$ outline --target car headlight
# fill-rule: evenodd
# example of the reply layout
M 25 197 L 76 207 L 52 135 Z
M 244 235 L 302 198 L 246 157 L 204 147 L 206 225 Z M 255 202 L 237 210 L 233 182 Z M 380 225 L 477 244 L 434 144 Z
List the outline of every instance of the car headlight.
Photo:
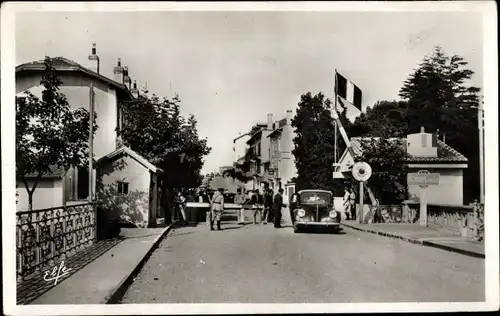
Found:
M 305 210 L 303 209 L 298 209 L 297 211 L 297 215 L 300 217 L 304 217 L 306 214 Z
M 332 218 L 336 218 L 337 216 L 337 212 L 333 210 L 334 211 L 330 211 L 329 213 L 329 217 Z

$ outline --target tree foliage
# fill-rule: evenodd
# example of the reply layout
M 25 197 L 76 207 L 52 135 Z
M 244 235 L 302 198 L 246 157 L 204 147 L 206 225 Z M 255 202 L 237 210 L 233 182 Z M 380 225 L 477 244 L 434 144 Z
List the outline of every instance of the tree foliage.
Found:
M 366 112 L 360 114 L 351 126 L 351 136 L 354 137 L 362 136 L 367 137 L 405 137 L 409 132 L 408 123 L 406 119 L 407 103 L 403 101 L 379 101 L 374 104 L 374 106 L 367 109 Z
M 399 94 L 403 101 L 384 101 L 378 102 L 371 108 L 357 118 L 352 126 L 352 136 L 397 137 L 405 137 L 408 133 L 418 133 L 423 126 L 426 132 L 433 133 L 439 133 L 441 140 L 445 135 L 446 143 L 467 157 L 469 162 L 464 174 L 464 200 L 469 201 L 478 195 L 479 180 L 477 175 L 479 171 L 477 111 L 479 88 L 470 85 L 469 81 L 474 72 L 466 68 L 468 63 L 458 55 L 446 56 L 440 47 L 436 47 L 432 53 L 424 57 L 420 64 L 403 84 Z
M 323 189 L 336 191 L 336 186 L 333 180 L 334 146 L 334 127 L 330 109 L 331 102 L 320 93 L 314 96 L 309 92 L 301 96 L 297 111 L 295 116 L 292 120 L 291 124 L 295 129 L 296 136 L 293 140 L 295 147 L 291 152 L 294 156 L 297 170 L 296 186 L 297 190 L 306 189 Z
M 123 115 L 123 127 L 117 132 L 125 144 L 157 166 L 164 170 L 165 174 L 163 184 L 164 189 L 190 188 L 199 186 L 202 180 L 200 172 L 204 162 L 203 158 L 210 153 L 211 149 L 207 144 L 207 140 L 199 138 L 196 119 L 192 114 L 187 118 L 180 115 L 180 100 L 177 96 L 170 100 L 166 98 L 161 99 L 155 95 L 149 96 L 146 91 L 138 98 L 121 104 Z
M 90 112 L 83 108 L 72 110 L 65 95 L 59 91 L 59 87 L 63 84 L 52 65 L 52 59 L 47 56 L 44 61 L 45 68 L 40 83 L 43 87 L 41 98 L 26 90 L 23 97 L 16 97 L 16 175 L 23 183 L 28 193 L 29 205 L 29 211 L 33 208 L 33 194 L 42 177 L 57 169 L 65 172 L 71 167 L 79 166 L 88 162 L 88 147 Z M 31 188 L 29 188 L 27 177 L 34 180 Z M 98 129 L 94 119 L 94 133 Z
M 387 204 L 398 203 L 405 199 L 407 167 L 405 161 L 408 157 L 405 143 L 400 139 L 376 138 L 372 137 L 360 139 L 362 154 L 355 160 L 367 162 L 372 167 L 372 174 L 368 182 L 370 188 L 375 196 L 381 204 Z M 347 178 L 347 182 L 353 187 L 357 188 L 357 182 L 352 178 Z

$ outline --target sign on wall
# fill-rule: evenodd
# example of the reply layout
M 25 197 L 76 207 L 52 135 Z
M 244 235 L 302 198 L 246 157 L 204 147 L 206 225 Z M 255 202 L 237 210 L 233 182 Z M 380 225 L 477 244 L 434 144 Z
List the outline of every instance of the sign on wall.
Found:
M 434 185 L 438 185 L 439 183 L 439 173 L 408 173 L 407 177 L 408 185 L 416 185 L 423 186 Z

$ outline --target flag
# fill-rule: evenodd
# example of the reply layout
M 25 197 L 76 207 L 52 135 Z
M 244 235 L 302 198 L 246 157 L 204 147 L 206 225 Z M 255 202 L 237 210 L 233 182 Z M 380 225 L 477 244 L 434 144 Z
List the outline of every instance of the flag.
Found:
M 340 74 L 336 72 L 336 94 L 340 97 L 351 103 L 360 111 L 362 111 L 362 92 L 360 88 L 355 85 L 355 84 L 348 80 Z

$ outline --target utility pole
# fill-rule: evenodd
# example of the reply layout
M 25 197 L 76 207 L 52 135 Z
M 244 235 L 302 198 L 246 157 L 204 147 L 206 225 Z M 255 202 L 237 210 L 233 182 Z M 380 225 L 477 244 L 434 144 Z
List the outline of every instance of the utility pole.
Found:
M 484 143 L 483 120 L 483 103 L 482 96 L 480 93 L 479 97 L 478 114 L 478 119 L 479 141 L 479 155 L 480 177 L 480 203 L 484 203 L 484 185 L 485 187 L 484 180 Z
M 90 203 L 93 199 L 93 134 L 94 112 L 94 88 L 93 83 L 90 83 L 89 109 L 90 113 L 89 126 L 89 170 L 88 174 L 89 184 L 89 190 L 88 197 Z

